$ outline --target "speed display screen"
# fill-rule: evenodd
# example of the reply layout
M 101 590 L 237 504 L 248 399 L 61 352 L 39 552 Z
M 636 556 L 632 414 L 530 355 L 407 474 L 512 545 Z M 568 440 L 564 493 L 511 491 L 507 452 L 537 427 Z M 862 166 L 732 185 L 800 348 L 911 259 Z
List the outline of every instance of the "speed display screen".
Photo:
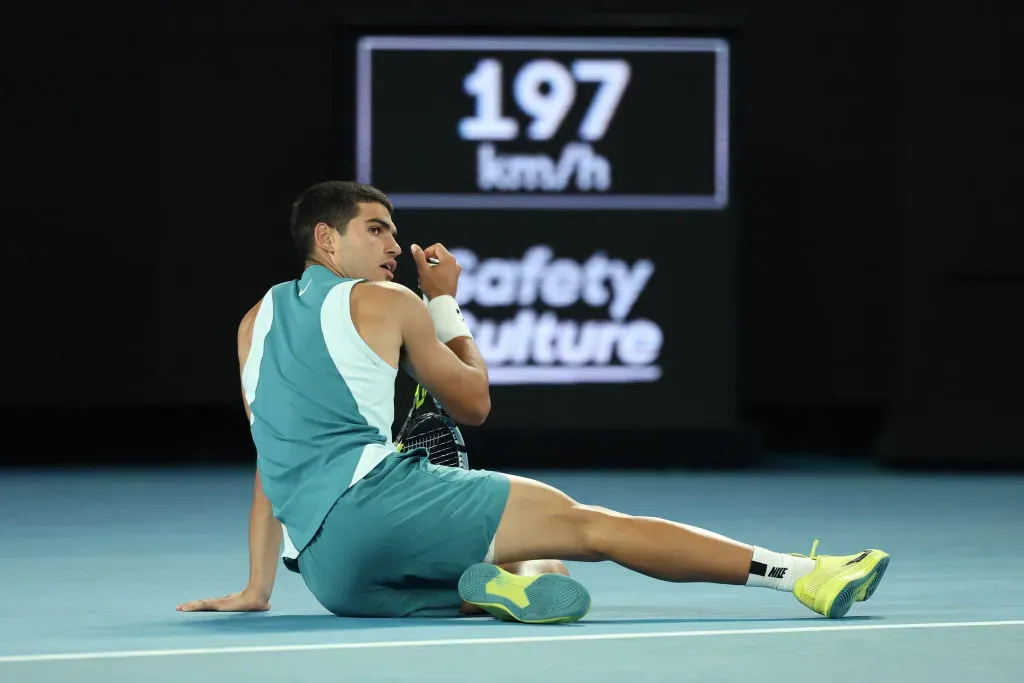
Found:
M 735 422 L 737 381 L 737 208 L 730 133 L 731 39 L 719 35 L 617 35 L 611 30 L 602 36 L 496 35 L 492 33 L 361 31 L 345 34 L 338 53 L 339 133 L 345 148 L 339 156 L 339 175 L 379 187 L 393 200 L 402 244 L 443 242 L 463 266 L 456 297 L 488 369 L 495 409 L 488 426 L 551 429 L 623 427 L 716 429 Z M 399 269 L 396 281 L 416 289 L 415 269 Z
M 727 205 L 729 180 L 729 44 L 717 39 L 679 38 L 364 36 L 357 42 L 356 167 L 358 181 L 386 188 L 396 204 L 408 209 L 649 210 L 717 210 Z M 419 158 L 434 161 L 409 163 L 409 149 Z

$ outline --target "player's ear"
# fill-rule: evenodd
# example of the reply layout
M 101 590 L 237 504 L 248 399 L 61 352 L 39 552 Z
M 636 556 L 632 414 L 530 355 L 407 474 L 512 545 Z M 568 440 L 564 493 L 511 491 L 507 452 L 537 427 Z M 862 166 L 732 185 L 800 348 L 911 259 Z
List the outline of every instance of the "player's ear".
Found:
M 322 222 L 316 225 L 314 229 L 314 236 L 315 244 L 328 253 L 333 253 L 335 246 L 335 232 L 331 226 Z

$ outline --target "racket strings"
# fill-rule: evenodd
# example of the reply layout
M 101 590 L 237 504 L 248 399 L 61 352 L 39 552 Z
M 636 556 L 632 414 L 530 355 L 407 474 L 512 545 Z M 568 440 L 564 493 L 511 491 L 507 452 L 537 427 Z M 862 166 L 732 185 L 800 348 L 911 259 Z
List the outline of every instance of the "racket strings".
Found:
M 437 427 L 412 434 L 403 444 L 403 450 L 410 450 L 416 448 L 426 448 L 429 453 L 429 462 L 439 465 L 457 467 L 460 463 L 458 446 L 450 431 L 447 427 Z

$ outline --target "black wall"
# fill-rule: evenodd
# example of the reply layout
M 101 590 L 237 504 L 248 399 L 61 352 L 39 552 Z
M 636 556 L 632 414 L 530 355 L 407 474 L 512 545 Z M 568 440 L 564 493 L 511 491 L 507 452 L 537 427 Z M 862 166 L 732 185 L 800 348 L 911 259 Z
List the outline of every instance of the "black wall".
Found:
M 710 455 L 749 463 L 761 448 L 875 456 L 894 464 L 1020 465 L 1024 444 L 1014 420 L 1021 412 L 1024 289 L 1016 190 L 1022 96 L 1010 60 L 1015 28 L 997 15 L 858 11 L 839 4 L 733 2 L 688 4 L 698 22 L 729 26 L 736 43 L 736 138 L 741 241 L 740 412 L 748 431 L 732 445 L 671 456 L 671 462 L 701 461 Z M 3 186 L 6 371 L 0 393 L 4 419 L 1 461 L 27 463 L 252 458 L 238 396 L 234 336 L 239 318 L 268 286 L 297 273 L 286 229 L 288 203 L 308 184 L 340 174 L 334 154 L 332 34 L 357 11 L 323 4 L 300 11 L 243 6 L 134 17 L 89 15 L 26 16 L 7 41 L 14 68 L 5 71 L 3 121 L 7 178 Z M 562 0 L 557 7 L 610 18 L 662 7 L 642 0 L 615 4 Z M 520 446 L 529 436 L 482 431 L 474 436 L 500 462 L 509 444 Z M 416 3 L 362 3 L 391 18 L 413 19 Z M 517 2 L 514 17 L 552 18 L 550 2 Z M 607 443 L 607 434 L 557 435 L 567 443 Z M 643 434 L 624 434 L 622 449 Z

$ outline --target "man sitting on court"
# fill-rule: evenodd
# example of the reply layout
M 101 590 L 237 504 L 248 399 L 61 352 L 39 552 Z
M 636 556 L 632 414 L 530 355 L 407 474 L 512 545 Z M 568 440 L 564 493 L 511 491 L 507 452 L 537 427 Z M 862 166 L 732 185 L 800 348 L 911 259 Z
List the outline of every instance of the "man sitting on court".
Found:
M 454 299 L 461 268 L 442 244 L 411 248 L 425 302 L 410 289 L 392 282 L 400 250 L 389 198 L 373 187 L 331 180 L 309 188 L 294 202 L 290 231 L 306 261 L 300 278 L 273 286 L 242 319 L 238 333 L 241 391 L 258 457 L 250 517 L 250 570 L 248 586 L 234 595 L 179 605 L 181 611 L 253 611 L 269 609 L 284 524 L 297 550 L 301 576 L 319 603 L 337 616 L 386 617 L 464 614 L 483 610 L 499 618 L 534 623 L 555 623 L 582 619 L 592 604 L 587 590 L 567 572 L 561 560 L 608 561 L 666 582 L 707 582 L 768 588 L 791 593 L 805 606 L 827 617 L 843 617 L 854 602 L 871 598 L 890 559 L 884 551 L 869 550 L 846 556 L 809 556 L 775 552 L 670 520 L 632 516 L 578 501 L 539 481 L 487 471 L 431 465 L 422 449 L 399 453 L 391 439 L 395 381 L 400 366 L 437 398 L 458 423 L 480 425 L 490 411 L 488 371 Z

